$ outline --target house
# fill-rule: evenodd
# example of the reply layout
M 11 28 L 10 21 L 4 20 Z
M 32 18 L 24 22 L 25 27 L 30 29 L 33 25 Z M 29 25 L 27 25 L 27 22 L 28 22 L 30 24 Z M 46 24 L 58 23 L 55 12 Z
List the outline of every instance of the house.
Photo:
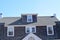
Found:
M 60 31 L 60 21 L 55 17 L 57 16 L 52 15 L 54 16 L 39 16 L 36 14 L 21 14 L 21 17 L 1 17 L 0 20 L 0 40 L 49 40 L 60 39 L 59 33 L 60 33 L 59 29 Z

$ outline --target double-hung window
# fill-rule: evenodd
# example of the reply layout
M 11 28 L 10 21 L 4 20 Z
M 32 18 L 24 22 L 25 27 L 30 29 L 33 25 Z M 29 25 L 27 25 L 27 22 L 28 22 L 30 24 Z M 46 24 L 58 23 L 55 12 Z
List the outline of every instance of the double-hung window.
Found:
M 36 33 L 36 27 L 34 26 L 27 26 L 26 29 L 26 33 Z
M 14 27 L 12 26 L 8 26 L 7 29 L 7 36 L 14 36 Z
M 47 28 L 47 35 L 54 35 L 54 30 L 52 25 L 48 25 Z
M 27 22 L 33 22 L 33 20 L 32 15 L 27 15 Z

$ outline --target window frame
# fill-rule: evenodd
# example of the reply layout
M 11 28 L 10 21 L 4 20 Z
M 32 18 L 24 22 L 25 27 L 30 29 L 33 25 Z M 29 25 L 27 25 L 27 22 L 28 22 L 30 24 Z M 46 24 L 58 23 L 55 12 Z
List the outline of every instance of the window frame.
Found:
M 14 36 L 14 26 L 8 26 L 7 29 L 7 36 Z M 9 35 L 9 32 L 13 32 L 13 34 L 11 35 Z
M 54 30 L 53 25 L 47 25 L 47 35 L 53 35 L 54 35 Z M 52 33 L 50 34 L 49 33 L 49 27 L 51 27 Z
M 25 29 L 26 34 L 27 33 L 36 33 L 36 27 L 37 26 L 26 26 Z M 35 28 L 35 31 L 33 32 L 32 32 L 32 28 Z M 27 28 L 29 28 L 29 32 L 27 32 Z
M 27 21 L 28 22 L 33 22 L 33 18 L 32 15 L 27 15 Z M 28 20 L 29 19 L 31 19 L 31 21 Z

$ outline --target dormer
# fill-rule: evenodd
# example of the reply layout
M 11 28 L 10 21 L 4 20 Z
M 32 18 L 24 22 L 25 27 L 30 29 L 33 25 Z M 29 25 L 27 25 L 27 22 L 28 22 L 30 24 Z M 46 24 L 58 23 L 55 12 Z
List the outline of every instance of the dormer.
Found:
M 22 22 L 25 23 L 30 23 L 37 22 L 37 14 L 23 14 L 21 15 L 22 19 Z

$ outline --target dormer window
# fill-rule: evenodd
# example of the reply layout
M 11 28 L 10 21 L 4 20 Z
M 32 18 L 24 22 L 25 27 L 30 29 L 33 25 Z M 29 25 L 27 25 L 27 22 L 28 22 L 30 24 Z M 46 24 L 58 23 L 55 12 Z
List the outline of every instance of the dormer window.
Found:
M 33 20 L 32 15 L 27 15 L 27 22 L 33 22 Z
M 27 13 L 29 14 L 22 14 L 21 17 L 22 23 L 28 23 L 37 22 L 37 14 L 31 14 Z

